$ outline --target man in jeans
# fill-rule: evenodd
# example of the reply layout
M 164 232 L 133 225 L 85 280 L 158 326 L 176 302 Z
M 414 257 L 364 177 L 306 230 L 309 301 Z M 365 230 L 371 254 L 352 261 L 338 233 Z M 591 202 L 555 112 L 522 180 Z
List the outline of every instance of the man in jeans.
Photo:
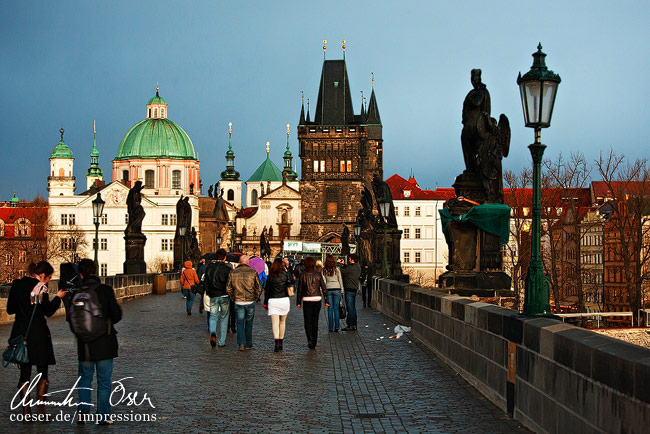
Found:
M 344 287 L 345 301 L 347 312 L 346 321 L 347 327 L 342 329 L 344 331 L 353 331 L 357 330 L 356 295 L 360 285 L 360 279 L 361 269 L 358 263 L 358 257 L 355 253 L 349 256 L 349 264 L 341 269 L 341 273 Z
M 110 401 L 111 389 L 111 380 L 113 368 L 113 359 L 118 356 L 118 344 L 114 324 L 120 321 L 122 317 L 122 311 L 116 300 L 113 288 L 107 285 L 101 284 L 100 280 L 96 275 L 96 266 L 94 261 L 90 259 L 82 259 L 77 266 L 84 285 L 93 286 L 105 317 L 110 320 L 110 332 L 107 327 L 107 333 L 89 343 L 84 343 L 77 339 L 78 353 L 78 369 L 79 381 L 77 385 L 80 404 L 78 408 L 80 415 L 77 423 L 85 423 L 84 415 L 90 413 L 91 393 L 91 387 L 95 369 L 97 376 L 97 414 L 102 416 L 101 424 L 110 424 L 114 422 L 110 419 L 111 409 Z
M 226 289 L 229 275 L 232 270 L 230 266 L 225 263 L 227 252 L 223 249 L 219 249 L 216 253 L 216 261 L 209 264 L 206 269 L 203 282 L 206 293 L 210 298 L 209 321 L 210 343 L 213 348 L 217 345 L 217 324 L 219 321 L 219 335 L 218 337 L 219 347 L 225 347 L 229 313 L 230 299 Z
M 252 330 L 255 311 L 255 304 L 259 299 L 262 292 L 262 287 L 256 271 L 249 266 L 249 257 L 243 254 L 240 258 L 238 267 L 233 270 L 228 277 L 227 287 L 227 293 L 234 302 L 235 306 L 237 321 L 237 341 L 240 351 L 252 348 Z

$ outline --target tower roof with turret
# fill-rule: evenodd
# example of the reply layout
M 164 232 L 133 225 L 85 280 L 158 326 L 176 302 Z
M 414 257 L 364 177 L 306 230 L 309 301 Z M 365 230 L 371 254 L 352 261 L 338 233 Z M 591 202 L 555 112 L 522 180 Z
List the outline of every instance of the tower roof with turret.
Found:
M 60 142 L 55 146 L 51 153 L 50 159 L 60 158 L 61 159 L 73 159 L 73 154 L 69 147 L 65 143 L 63 139 L 64 131 L 63 127 L 60 130 L 61 138 Z
M 314 122 L 321 125 L 345 125 L 355 123 L 355 119 L 351 96 L 346 64 L 345 60 L 325 60 L 323 65 Z

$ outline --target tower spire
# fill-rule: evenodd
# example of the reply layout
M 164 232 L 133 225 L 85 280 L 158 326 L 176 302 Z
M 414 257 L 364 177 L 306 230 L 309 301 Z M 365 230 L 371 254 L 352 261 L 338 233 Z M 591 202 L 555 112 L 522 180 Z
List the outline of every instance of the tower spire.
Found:
M 345 59 L 346 44 L 346 40 L 344 38 L 342 41 L 343 58 L 344 61 Z
M 232 128 L 232 122 L 230 122 L 228 123 L 229 129 L 229 144 L 228 149 L 231 150 L 232 148 L 231 144 Z
M 156 88 L 156 96 L 159 96 L 159 84 L 157 81 Z
M 284 159 L 283 178 L 290 182 L 297 180 L 297 174 L 292 168 L 292 154 L 290 150 L 289 142 L 290 130 L 290 124 L 286 123 L 286 130 L 287 142 L 286 149 L 284 153 Z
M 304 101 L 304 93 L 301 89 L 300 94 L 301 92 L 301 111 L 300 116 L 299 125 L 303 125 L 305 124 L 305 120 Z
M 309 123 L 310 121 L 310 100 L 311 99 L 307 98 L 307 113 L 306 122 Z
M 323 51 L 324 61 L 326 57 L 326 53 L 327 45 L 326 47 L 327 41 L 328 40 L 323 39 Z
M 270 143 L 268 140 L 266 143 L 266 148 L 267 158 L 269 158 L 270 150 Z
M 289 151 L 289 143 L 290 129 L 290 125 L 288 122 L 286 125 L 286 133 L 287 139 L 286 150 Z

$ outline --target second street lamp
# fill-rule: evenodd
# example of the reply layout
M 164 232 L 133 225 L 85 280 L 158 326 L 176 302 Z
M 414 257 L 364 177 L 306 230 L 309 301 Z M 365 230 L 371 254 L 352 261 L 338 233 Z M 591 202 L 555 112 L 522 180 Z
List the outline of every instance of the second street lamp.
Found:
M 388 215 L 390 211 L 390 202 L 385 196 L 380 200 L 378 201 L 379 205 L 379 209 L 384 223 L 384 232 L 383 249 L 382 272 L 382 277 L 386 278 L 390 276 L 390 271 L 388 266 L 387 255 L 387 227 Z
M 551 118 L 558 86 L 561 80 L 559 75 L 548 69 L 545 63 L 546 54 L 541 51 L 542 47 L 540 42 L 537 53 L 533 53 L 534 62 L 529 72 L 523 75 L 519 74 L 517 80 L 520 90 L 526 127 L 534 128 L 535 134 L 535 142 L 529 146 L 533 162 L 533 199 L 531 241 L 531 257 L 526 278 L 525 287 L 524 314 L 529 315 L 550 315 L 550 302 L 549 279 L 544 273 L 541 257 L 541 164 L 544 151 L 546 146 L 541 143 L 541 129 L 550 126 Z
M 94 256 L 94 260 L 96 267 L 96 272 L 99 276 L 98 250 L 99 246 L 98 234 L 98 230 L 100 222 L 100 218 L 102 217 L 104 208 L 105 202 L 101 197 L 101 193 L 99 191 L 96 198 L 92 202 L 93 213 L 94 219 L 95 229 Z
M 181 252 L 180 267 L 181 271 L 184 265 L 185 257 L 184 259 L 185 253 L 184 254 L 185 237 L 187 229 L 185 226 L 181 226 L 180 228 L 179 226 L 179 232 L 181 247 Z

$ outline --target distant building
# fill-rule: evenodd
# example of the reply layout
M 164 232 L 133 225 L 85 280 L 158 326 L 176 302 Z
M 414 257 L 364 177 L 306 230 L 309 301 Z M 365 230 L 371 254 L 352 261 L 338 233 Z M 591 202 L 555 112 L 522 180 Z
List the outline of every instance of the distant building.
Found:
M 192 212 L 192 224 L 200 235 L 198 201 L 199 187 L 199 161 L 190 138 L 182 128 L 168 119 L 167 104 L 156 89 L 156 95 L 147 102 L 147 118 L 129 129 L 120 143 L 113 164 L 113 182 L 105 185 L 102 172 L 98 165 L 99 155 L 94 133 L 91 151 L 91 166 L 86 172 L 86 190 L 75 195 L 74 159 L 72 151 L 64 141 L 62 132 L 60 141 L 54 148 L 50 156 L 50 174 L 48 178 L 49 204 L 49 223 L 47 228 L 49 244 L 58 247 L 47 252 L 57 275 L 60 263 L 72 261 L 82 257 L 93 257 L 95 233 L 92 203 L 99 191 L 105 203 L 104 214 L 100 219 L 98 242 L 99 271 L 101 275 L 114 275 L 123 273 L 125 254 L 124 232 L 128 219 L 126 200 L 130 188 L 139 179 L 144 185 L 142 205 L 146 213 L 142 226 L 142 232 L 147 238 L 145 249 L 145 260 L 148 273 L 171 269 L 173 263 L 174 241 L 176 233 L 176 205 L 181 195 L 188 196 Z
M 298 131 L 298 139 L 300 144 L 301 174 L 300 186 L 302 219 L 300 236 L 306 240 L 340 242 L 343 222 L 350 227 L 354 225 L 364 184 L 369 187 L 375 173 L 383 179 L 383 149 L 382 126 L 374 89 L 374 82 L 367 113 L 362 100 L 360 115 L 354 113 L 346 64 L 345 60 L 324 60 L 314 118 L 310 120 L 309 105 L 306 117 L 304 105 L 301 109 Z
M 37 262 L 46 258 L 47 254 L 47 247 L 46 230 L 48 218 L 48 206 L 45 200 L 21 201 L 14 194 L 10 201 L 0 202 L 0 283 L 11 283 L 13 279 L 21 278 L 25 273 L 30 262 Z
M 400 248 L 400 254 L 404 273 L 409 274 L 411 282 L 435 287 L 439 275 L 446 271 L 446 267 L 448 263 L 448 249 L 442 229 L 439 210 L 443 209 L 447 200 L 455 196 L 454 188 L 444 188 L 433 190 L 421 189 L 413 175 L 407 180 L 396 174 L 386 180 L 390 188 L 393 199 L 398 226 L 402 233 Z

